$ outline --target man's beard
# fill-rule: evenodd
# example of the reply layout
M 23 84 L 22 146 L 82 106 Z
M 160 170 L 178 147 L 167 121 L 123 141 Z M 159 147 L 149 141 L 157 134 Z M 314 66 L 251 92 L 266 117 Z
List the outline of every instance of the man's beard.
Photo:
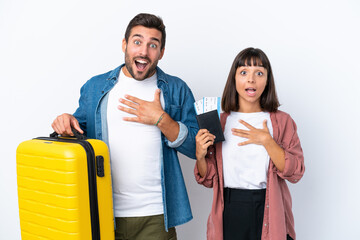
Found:
M 143 77 L 140 77 L 138 73 L 138 75 L 135 75 L 135 74 L 132 67 L 132 61 L 129 57 L 126 51 L 125 52 L 125 65 L 128 71 L 132 77 L 136 80 L 141 81 L 148 78 L 149 77 L 155 72 L 158 62 L 158 60 L 151 64 L 151 62 L 149 58 L 145 57 L 135 57 L 138 59 L 144 59 L 148 61 L 149 66 L 148 70 L 144 73 L 142 73 Z M 134 61 L 135 63 L 135 60 Z M 136 63 L 135 64 L 136 66 Z

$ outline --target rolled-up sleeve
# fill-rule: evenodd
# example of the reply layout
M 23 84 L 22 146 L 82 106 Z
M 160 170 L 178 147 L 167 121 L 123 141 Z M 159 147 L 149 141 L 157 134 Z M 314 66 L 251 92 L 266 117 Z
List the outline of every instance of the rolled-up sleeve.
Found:
M 168 141 L 167 140 L 167 145 L 172 148 L 175 148 L 180 146 L 186 139 L 188 135 L 188 128 L 182 123 L 178 121 L 177 123 L 179 124 L 179 131 L 177 139 L 172 142 Z
M 281 172 L 277 171 L 278 176 L 291 182 L 292 183 L 297 183 L 302 177 L 305 171 L 304 160 L 303 152 L 297 132 L 297 128 L 295 123 L 290 116 L 286 123 L 284 130 L 285 132 L 281 142 L 281 146 L 285 152 L 285 169 Z
M 217 174 L 216 167 L 215 149 L 212 145 L 209 149 L 205 158 L 207 165 L 207 169 L 206 173 L 202 178 L 201 176 L 198 169 L 197 164 L 195 164 L 194 173 L 196 181 L 200 184 L 206 186 L 204 187 L 212 188 L 213 186 L 214 178 Z

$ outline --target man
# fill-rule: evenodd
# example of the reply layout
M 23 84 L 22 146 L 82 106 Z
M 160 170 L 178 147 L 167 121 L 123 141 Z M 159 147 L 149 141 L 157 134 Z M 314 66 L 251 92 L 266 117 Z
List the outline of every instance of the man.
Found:
M 198 130 L 193 104 L 194 100 L 193 94 L 184 81 L 178 78 L 164 73 L 157 65 L 159 60 L 163 57 L 166 37 L 165 26 L 160 18 L 150 14 L 138 14 L 130 22 L 126 30 L 125 37 L 122 42 L 122 49 L 125 54 L 125 63 L 113 70 L 90 79 L 81 89 L 81 96 L 79 102 L 79 106 L 74 115 L 62 114 L 55 119 L 52 126 L 57 133 L 63 135 L 72 135 L 71 127 L 91 138 L 101 139 L 108 144 L 110 151 L 113 185 L 114 209 L 116 222 L 115 239 L 176 239 L 175 226 L 188 222 L 192 219 L 191 210 L 177 154 L 177 150 L 191 158 L 195 158 L 195 136 Z

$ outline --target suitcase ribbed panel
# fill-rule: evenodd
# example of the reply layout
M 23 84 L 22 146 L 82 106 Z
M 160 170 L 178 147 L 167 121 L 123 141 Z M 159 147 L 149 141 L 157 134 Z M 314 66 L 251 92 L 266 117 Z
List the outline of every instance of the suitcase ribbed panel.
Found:
M 34 139 L 20 144 L 17 150 L 17 171 L 18 191 L 20 222 L 22 240 L 41 240 L 45 239 L 64 240 L 92 240 L 92 232 L 89 197 L 89 186 L 87 153 L 82 145 L 77 143 Z M 94 216 L 99 216 L 100 236 L 101 240 L 114 240 L 114 230 L 110 163 L 108 150 L 106 144 L 101 141 L 90 139 L 88 141 L 94 150 L 95 156 L 101 155 L 104 159 L 104 163 L 105 177 L 96 177 L 96 185 L 95 194 L 97 191 L 97 205 L 99 210 Z
M 81 145 L 68 143 L 56 142 L 49 142 L 38 140 L 32 140 L 25 142 L 19 146 L 17 157 L 18 190 L 19 200 L 19 212 L 21 221 L 22 239 L 66 239 L 92 239 L 91 234 L 90 213 L 86 153 L 84 149 Z

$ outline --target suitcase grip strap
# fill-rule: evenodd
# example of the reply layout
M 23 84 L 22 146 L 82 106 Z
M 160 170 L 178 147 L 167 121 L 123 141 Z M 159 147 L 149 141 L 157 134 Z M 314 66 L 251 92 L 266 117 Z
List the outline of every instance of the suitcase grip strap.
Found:
M 85 140 L 86 138 L 83 134 L 79 133 L 76 129 L 72 128 L 71 128 L 75 138 L 79 140 Z M 58 138 L 59 136 L 59 134 L 58 133 L 54 131 L 54 132 L 50 134 L 50 137 L 54 138 Z

